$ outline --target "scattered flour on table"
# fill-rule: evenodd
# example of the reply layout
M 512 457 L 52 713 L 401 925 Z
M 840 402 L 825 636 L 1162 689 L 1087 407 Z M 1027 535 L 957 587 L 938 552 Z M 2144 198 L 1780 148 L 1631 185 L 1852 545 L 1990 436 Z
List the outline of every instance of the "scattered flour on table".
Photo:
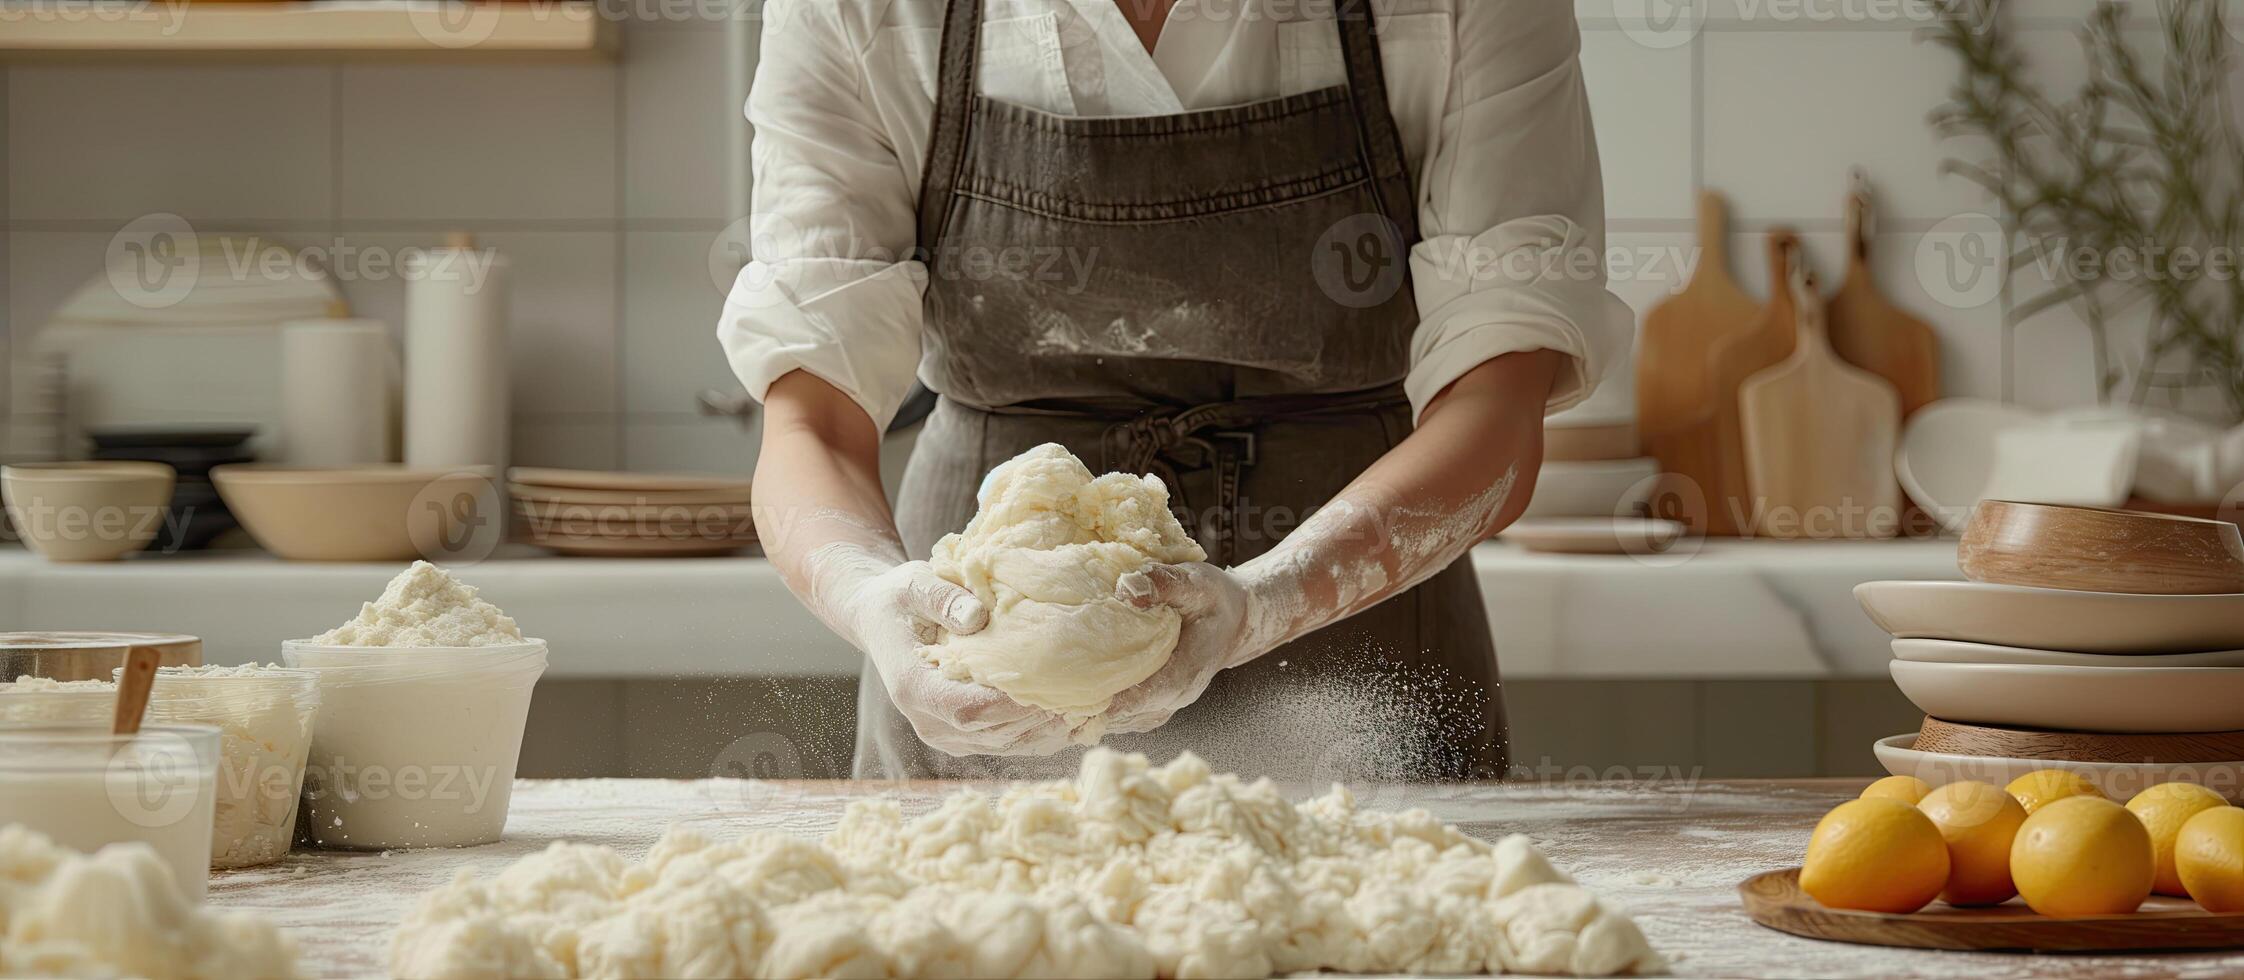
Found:
M 0 827 L 0 977 L 142 977 L 154 980 L 225 980 L 298 976 L 296 946 L 270 922 L 244 913 L 220 913 L 183 901 L 167 867 L 146 844 L 116 844 L 89 855 L 64 848 L 18 824 Z
M 1113 696 L 1149 678 L 1167 662 L 1177 642 L 1182 619 L 1172 608 L 1137 609 L 1115 597 L 1117 579 L 1153 564 L 1201 561 L 1207 557 L 1169 510 L 1167 490 L 1158 478 L 1118 473 L 1096 476 L 1062 446 L 1044 443 L 993 469 L 980 496 L 980 509 L 962 532 L 947 535 L 934 546 L 931 563 L 937 575 L 974 592 L 990 611 L 988 628 L 972 635 L 945 635 L 919 652 L 951 678 L 996 688 L 1020 703 L 1088 720 L 1105 713 Z
M 514 620 L 478 595 L 478 590 L 463 583 L 442 568 L 425 561 L 417 561 L 390 581 L 378 599 L 364 605 L 357 617 L 311 640 L 318 645 L 413 648 L 443 647 L 478 647 L 522 643 L 524 638 Z
M 908 823 L 893 800 L 855 801 L 822 844 L 768 830 L 721 843 L 692 827 L 675 827 L 636 864 L 607 847 L 558 843 L 482 881 L 470 873 L 423 897 L 392 939 L 390 972 L 413 977 L 737 976 L 776 977 L 1257 977 L 1305 971 L 1472 974 L 1504 971 L 1601 975 L 1664 969 L 1633 922 L 1554 869 L 1524 836 L 1487 845 L 1421 812 L 1362 811 L 1343 787 L 1301 804 L 1288 803 L 1271 783 L 1215 774 L 1193 755 L 1153 768 L 1142 756 L 1095 749 L 1075 779 L 1016 785 L 995 800 L 964 792 Z

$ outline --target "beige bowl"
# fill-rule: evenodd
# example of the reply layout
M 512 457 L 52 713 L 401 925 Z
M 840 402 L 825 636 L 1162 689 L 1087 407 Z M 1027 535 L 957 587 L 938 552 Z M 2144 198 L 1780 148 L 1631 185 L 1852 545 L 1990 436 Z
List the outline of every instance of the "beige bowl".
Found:
M 31 548 L 50 560 L 65 562 L 110 561 L 144 549 L 161 530 L 173 493 L 176 472 L 169 465 L 151 462 L 101 461 L 0 466 L 0 496 L 16 529 Z
M 2067 590 L 2167 595 L 2244 593 L 2244 541 L 2237 526 L 2229 522 L 2123 510 L 1986 500 L 1976 506 L 1958 548 L 1958 566 L 1973 581 Z
M 305 561 L 401 561 L 454 556 L 460 549 L 463 535 L 496 534 L 506 521 L 492 473 L 473 469 L 449 471 L 380 467 L 312 469 L 242 464 L 216 467 L 211 477 L 226 505 L 259 544 L 281 558 Z

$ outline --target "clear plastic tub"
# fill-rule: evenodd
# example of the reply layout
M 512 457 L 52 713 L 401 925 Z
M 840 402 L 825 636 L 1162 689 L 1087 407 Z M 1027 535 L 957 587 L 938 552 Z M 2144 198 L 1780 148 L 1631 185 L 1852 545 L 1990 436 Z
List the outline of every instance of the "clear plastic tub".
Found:
M 216 792 L 220 732 L 212 726 L 162 724 L 148 725 L 136 736 L 111 736 L 106 723 L 56 722 L 0 723 L 0 824 L 21 823 L 62 845 L 90 853 L 110 844 L 145 843 L 166 864 L 184 899 L 199 904 L 206 894 Z
M 309 671 L 254 666 L 238 668 L 163 668 L 154 679 L 150 715 L 163 721 L 209 724 L 222 732 L 211 865 L 213 869 L 247 868 L 279 861 L 290 849 L 320 698 L 319 678 Z
M 237 668 L 201 667 L 160 669 L 153 686 L 147 717 L 150 722 L 209 725 L 222 731 L 211 857 L 212 869 L 249 867 L 276 862 L 289 851 L 319 697 L 318 678 L 309 671 L 254 666 Z M 0 722 L 48 722 L 107 723 L 113 712 L 114 682 L 89 680 L 63 682 L 32 680 L 0 685 Z
M 313 672 L 319 677 L 322 699 L 304 784 L 302 836 L 317 848 L 364 850 L 481 845 L 501 839 L 533 687 L 548 663 L 545 641 L 533 639 L 519 644 L 466 648 L 397 648 L 326 646 L 303 640 L 283 643 L 283 662 Z

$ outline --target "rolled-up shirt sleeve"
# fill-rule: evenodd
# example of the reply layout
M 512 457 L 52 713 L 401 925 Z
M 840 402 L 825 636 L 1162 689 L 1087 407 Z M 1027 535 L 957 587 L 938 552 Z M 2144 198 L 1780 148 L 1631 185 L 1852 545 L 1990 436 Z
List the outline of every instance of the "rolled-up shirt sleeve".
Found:
M 808 371 L 852 397 L 884 429 L 911 390 L 921 352 L 923 266 L 909 259 L 917 237 L 913 182 L 865 96 L 861 60 L 842 4 L 812 0 L 771 0 L 766 9 L 761 55 L 746 111 L 753 130 L 754 195 L 747 247 L 751 259 L 737 276 L 716 329 L 732 368 L 750 395 L 762 401 L 773 381 L 794 370 Z
M 1606 288 L 1603 193 L 1598 152 L 1578 56 L 1580 39 L 1571 6 L 1546 0 L 1474 0 L 1459 4 L 1455 24 L 1456 59 L 1447 107 L 1421 168 L 1421 242 L 1412 252 L 1412 273 L 1422 321 L 1414 336 L 1406 391 L 1417 413 L 1460 376 L 1502 354 L 1551 349 L 1571 356 L 1545 408 L 1553 413 L 1585 400 L 1633 336 L 1633 313 Z

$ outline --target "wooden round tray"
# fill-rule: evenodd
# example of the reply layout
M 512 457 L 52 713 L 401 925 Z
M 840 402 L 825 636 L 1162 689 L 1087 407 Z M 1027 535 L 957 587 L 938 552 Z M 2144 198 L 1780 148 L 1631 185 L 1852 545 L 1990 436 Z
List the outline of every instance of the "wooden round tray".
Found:
M 2191 764 L 2226 763 L 2244 759 L 2244 731 L 2179 734 L 2110 734 L 2040 730 L 1957 723 L 1926 717 L 1914 746 L 1919 751 L 1971 756 L 2081 762 Z
M 2072 952 L 2230 948 L 2244 946 L 2244 914 L 2213 914 L 2184 899 L 2153 896 L 2136 913 L 2053 919 L 2033 912 L 2018 900 L 1988 908 L 1956 908 L 1937 902 L 1914 914 L 1896 914 L 1826 908 L 1800 889 L 1798 867 L 1757 875 L 1738 886 L 1746 911 L 1755 922 L 1781 932 L 1811 938 L 1861 944 L 1947 950 Z

